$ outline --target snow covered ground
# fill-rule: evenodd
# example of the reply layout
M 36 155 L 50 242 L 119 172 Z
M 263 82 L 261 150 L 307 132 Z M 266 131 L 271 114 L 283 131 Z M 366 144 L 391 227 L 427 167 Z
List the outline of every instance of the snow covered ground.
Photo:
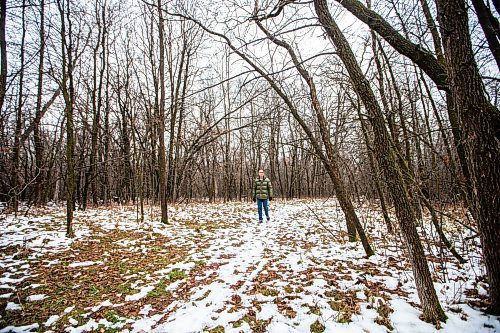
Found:
M 93 209 L 75 212 L 75 239 L 66 239 L 64 207 L 55 205 L 32 211 L 28 217 L 0 216 L 0 332 L 83 332 L 87 331 L 114 332 L 384 332 L 500 332 L 499 318 L 483 313 L 486 289 L 477 238 L 465 239 L 473 233 L 453 225 L 445 226 L 445 232 L 455 243 L 459 252 L 466 254 L 467 264 L 461 265 L 441 247 L 428 221 L 423 221 L 428 242 L 424 242 L 437 293 L 449 319 L 439 329 L 420 320 L 421 312 L 411 269 L 405 257 L 400 237 L 388 234 L 380 214 L 369 206 L 358 207 L 358 213 L 368 232 L 377 255 L 367 259 L 360 243 L 347 243 L 342 211 L 334 200 L 271 201 L 271 220 L 258 225 L 254 204 L 245 203 L 176 205 L 170 208 L 170 224 L 158 224 L 158 208 L 148 207 L 145 222 L 138 221 L 135 207 L 118 207 Z

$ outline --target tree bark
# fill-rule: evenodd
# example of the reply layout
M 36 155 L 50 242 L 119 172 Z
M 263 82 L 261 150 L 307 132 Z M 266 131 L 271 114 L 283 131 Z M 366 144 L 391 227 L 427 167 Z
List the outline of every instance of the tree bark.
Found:
M 161 223 L 168 223 L 168 219 L 166 181 L 166 171 L 165 132 L 165 64 L 164 55 L 165 51 L 164 42 L 164 26 L 163 9 L 161 5 L 161 0 L 157 0 L 157 7 L 159 18 L 159 53 L 160 51 L 159 60 L 160 61 L 159 68 L 160 72 L 159 77 L 160 94 L 159 107 L 158 128 L 159 150 L 158 154 L 159 164 L 159 180 L 160 184 L 159 191 L 161 210 Z
M 438 18 L 442 31 L 444 48 L 448 69 L 452 100 L 458 117 L 458 121 L 463 133 L 467 167 L 470 173 L 471 190 L 473 207 L 480 232 L 484 258 L 490 287 L 491 313 L 500 314 L 500 248 L 497 243 L 500 238 L 500 177 L 500 127 L 497 122 L 500 112 L 486 100 L 483 84 L 474 57 L 468 25 L 468 15 L 465 1 L 457 0 L 437 0 Z

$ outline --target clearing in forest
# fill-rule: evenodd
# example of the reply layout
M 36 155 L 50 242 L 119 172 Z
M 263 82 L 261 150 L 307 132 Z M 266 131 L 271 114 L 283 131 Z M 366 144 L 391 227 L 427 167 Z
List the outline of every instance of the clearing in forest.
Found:
M 314 200 L 272 201 L 270 223 L 257 224 L 256 205 L 247 203 L 189 204 L 170 207 L 170 224 L 158 224 L 157 207 L 148 207 L 145 222 L 137 221 L 136 208 L 131 206 L 93 209 L 75 212 L 75 239 L 66 239 L 64 207 L 54 206 L 33 210 L 26 217 L 0 216 L 0 332 L 30 331 L 79 332 L 89 331 L 112 332 L 426 332 L 438 331 L 437 327 L 419 320 L 421 312 L 411 269 L 405 257 L 401 237 L 387 233 L 380 212 L 368 205 L 358 207 L 357 211 L 377 254 L 367 259 L 360 243 L 347 243 L 343 215 L 335 200 Z M 441 323 L 439 332 L 500 332 L 499 318 L 484 313 L 487 286 L 477 238 L 466 228 L 444 221 L 444 230 L 459 252 L 465 255 L 467 263 L 461 266 L 441 245 L 427 217 L 420 228 L 437 293 L 448 317 L 446 323 Z

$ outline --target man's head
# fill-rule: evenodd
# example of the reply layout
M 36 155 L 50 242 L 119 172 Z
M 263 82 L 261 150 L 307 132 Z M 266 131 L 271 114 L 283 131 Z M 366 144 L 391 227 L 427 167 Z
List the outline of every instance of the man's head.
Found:
M 263 169 L 259 169 L 258 173 L 259 177 L 264 177 L 264 170 Z

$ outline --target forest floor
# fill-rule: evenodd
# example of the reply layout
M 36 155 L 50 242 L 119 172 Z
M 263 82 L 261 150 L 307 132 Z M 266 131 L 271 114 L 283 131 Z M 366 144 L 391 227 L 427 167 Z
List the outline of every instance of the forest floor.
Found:
M 428 219 L 424 218 L 425 246 L 437 293 L 448 319 L 437 327 L 423 321 L 411 268 L 405 257 L 400 237 L 388 234 L 379 211 L 368 205 L 361 205 L 357 210 L 377 254 L 367 259 L 360 243 L 347 243 L 343 215 L 335 200 L 316 200 L 273 201 L 270 205 L 272 221 L 258 224 L 255 203 L 208 204 L 204 203 L 171 206 L 169 224 L 158 223 L 158 207 L 148 207 L 145 222 L 138 222 L 134 206 L 119 206 L 75 212 L 74 227 L 76 238 L 65 238 L 65 207 L 55 205 L 30 211 L 27 216 L 0 215 L 0 332 L 82 332 L 86 331 L 109 332 L 379 332 L 500 332 L 499 318 L 485 314 L 486 286 L 477 237 L 470 230 L 443 220 L 445 232 L 468 261 L 462 266 L 440 245 Z

